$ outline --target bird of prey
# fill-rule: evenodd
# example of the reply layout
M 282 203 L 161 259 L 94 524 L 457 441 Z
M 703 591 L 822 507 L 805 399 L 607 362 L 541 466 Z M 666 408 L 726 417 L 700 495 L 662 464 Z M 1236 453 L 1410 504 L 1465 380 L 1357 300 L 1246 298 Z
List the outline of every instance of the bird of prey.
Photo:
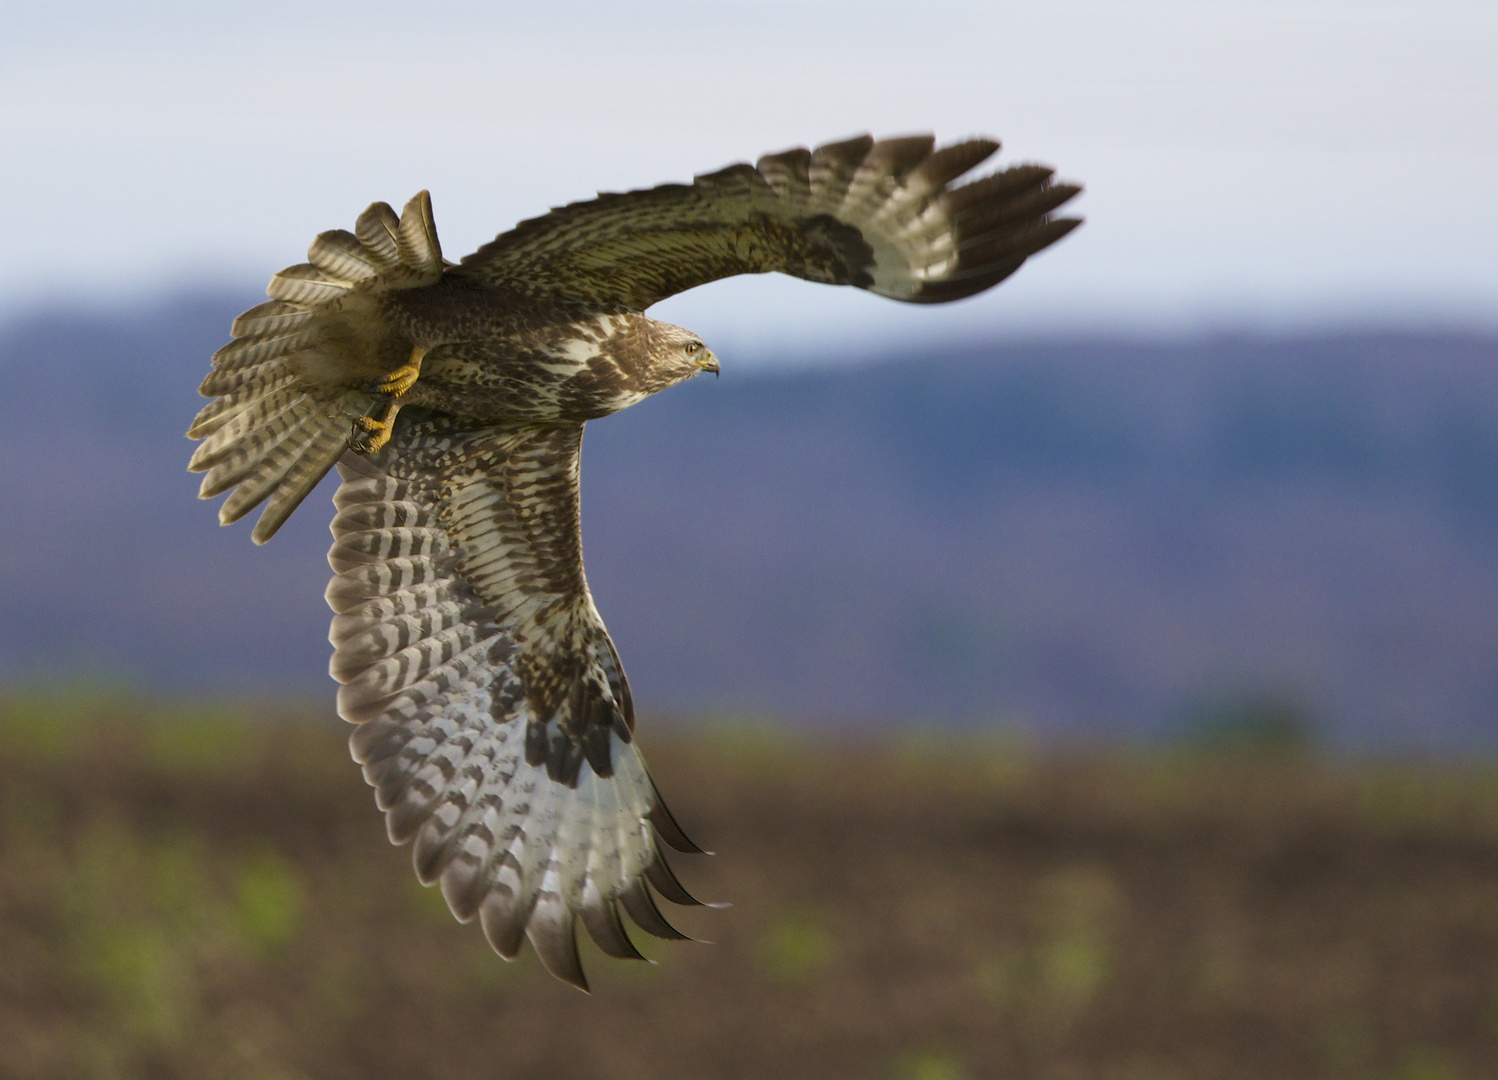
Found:
M 331 467 L 339 468 L 328 593 L 339 714 L 356 726 L 349 741 L 397 845 L 411 840 L 418 879 L 438 885 L 459 921 L 478 919 L 493 949 L 510 960 L 527 937 L 551 973 L 586 990 L 576 944 L 577 920 L 608 955 L 639 958 L 619 912 L 650 934 L 678 939 L 653 897 L 691 904 L 659 847 L 698 852 L 666 810 L 637 747 L 629 681 L 584 580 L 579 519 L 579 467 L 583 425 L 702 372 L 719 372 L 719 361 L 696 334 L 644 314 L 657 300 L 730 275 L 773 271 L 916 303 L 950 302 L 991 288 L 1080 222 L 1050 215 L 1081 189 L 1052 181 L 1053 169 L 1028 163 L 960 184 L 1000 144 L 980 137 L 937 148 L 930 135 L 876 140 L 868 136 L 774 154 L 680 183 L 577 202 L 524 222 L 455 264 L 443 260 L 427 191 L 410 199 L 399 218 L 385 202 L 372 204 L 349 230 L 320 233 L 303 262 L 273 275 L 266 302 L 240 315 L 200 389 L 210 401 L 188 429 L 205 499 L 233 489 L 218 513 L 226 525 L 265 503 L 252 538 L 264 544 Z

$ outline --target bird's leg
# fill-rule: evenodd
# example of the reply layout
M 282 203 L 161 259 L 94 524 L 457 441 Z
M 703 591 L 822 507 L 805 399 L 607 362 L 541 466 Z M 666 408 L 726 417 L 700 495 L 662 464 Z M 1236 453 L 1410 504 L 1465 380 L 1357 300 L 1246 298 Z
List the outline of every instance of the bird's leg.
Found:
M 429 350 L 425 347 L 414 346 L 408 362 L 370 385 L 369 392 L 374 394 L 398 398 L 406 394 L 419 378 L 423 359 Z
M 394 420 L 400 409 L 400 404 L 397 400 L 381 402 L 375 414 L 355 417 L 353 421 L 349 447 L 357 453 L 367 455 L 377 453 L 391 438 Z
M 368 392 L 383 398 L 372 414 L 355 418 L 349 447 L 360 454 L 372 454 L 380 450 L 390 439 L 393 432 L 393 425 L 402 405 L 401 399 L 416 383 L 420 375 L 422 360 L 429 349 L 421 346 L 414 346 L 408 362 L 368 386 Z

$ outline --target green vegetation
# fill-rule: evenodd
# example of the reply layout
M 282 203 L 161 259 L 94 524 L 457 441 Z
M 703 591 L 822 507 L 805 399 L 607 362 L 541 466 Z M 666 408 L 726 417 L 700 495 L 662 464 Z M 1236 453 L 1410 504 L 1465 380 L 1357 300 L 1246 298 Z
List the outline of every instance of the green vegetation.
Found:
M 273 953 L 295 940 L 303 926 L 304 890 L 291 865 L 273 849 L 267 847 L 253 853 L 243 861 L 234 878 L 235 927 L 243 939 L 263 953 Z
M 893 1071 L 895 1080 L 966 1080 L 971 1074 L 958 1058 L 946 1052 L 935 1050 L 923 1050 L 904 1055 L 898 1059 Z
M 823 973 L 836 956 L 836 939 L 823 918 L 808 910 L 778 918 L 766 928 L 760 937 L 759 950 L 761 968 L 774 980 L 790 984 L 807 982 Z

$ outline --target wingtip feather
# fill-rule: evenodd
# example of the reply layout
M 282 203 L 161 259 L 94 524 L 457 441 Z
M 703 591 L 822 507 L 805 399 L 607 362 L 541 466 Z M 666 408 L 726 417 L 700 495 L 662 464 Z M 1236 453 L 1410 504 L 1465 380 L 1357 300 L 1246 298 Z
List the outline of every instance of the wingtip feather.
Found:
M 704 849 L 690 839 L 671 813 L 652 777 L 650 781 L 653 798 L 653 804 L 648 816 L 657 833 L 666 844 L 677 851 L 686 854 L 714 854 Z
M 559 896 L 543 896 L 526 929 L 526 934 L 543 965 L 552 975 L 586 993 L 590 992 L 588 981 L 580 960 L 576 937 L 576 915 L 567 909 Z

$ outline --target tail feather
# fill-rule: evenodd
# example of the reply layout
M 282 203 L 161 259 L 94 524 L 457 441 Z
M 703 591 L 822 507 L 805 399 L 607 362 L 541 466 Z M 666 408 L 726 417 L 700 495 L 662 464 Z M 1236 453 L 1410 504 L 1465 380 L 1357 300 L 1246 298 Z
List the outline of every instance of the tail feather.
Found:
M 299 350 L 318 343 L 323 333 L 321 326 L 313 321 L 288 332 L 271 334 L 267 336 L 241 337 L 220 348 L 214 355 L 213 360 L 215 371 L 227 372 L 256 366 L 264 362 Z
M 283 301 L 270 300 L 247 311 L 236 318 L 231 327 L 231 335 L 237 338 L 249 336 L 266 336 L 287 332 L 305 324 L 314 318 L 314 312 Z
M 229 454 L 252 429 L 263 427 L 272 430 L 287 413 L 300 405 L 304 392 L 292 385 L 252 400 L 211 433 L 207 433 L 192 455 L 188 467 L 190 471 L 203 471 L 211 468 Z
M 187 433 L 187 437 L 195 439 L 203 438 L 220 429 L 253 404 L 260 396 L 274 394 L 294 383 L 295 375 L 284 373 L 268 381 L 240 387 L 213 399 L 199 411 Z
M 269 498 L 266 507 L 252 532 L 252 540 L 258 544 L 265 544 L 347 450 L 348 434 L 347 427 L 329 424 L 321 427 L 312 438 L 303 443 L 301 456 L 283 478 Z
M 317 236 L 308 251 L 309 262 L 331 278 L 351 286 L 378 277 L 380 273 L 379 260 L 369 254 L 354 234 L 342 229 L 323 232 Z
M 380 202 L 371 205 L 357 220 L 355 230 L 356 236 L 373 257 L 379 260 L 383 272 L 395 269 L 400 263 L 398 240 L 399 220 L 387 204 Z
M 283 356 L 258 366 L 231 370 L 215 370 L 210 372 L 198 389 L 200 394 L 209 397 L 239 393 L 252 394 L 256 392 L 263 393 L 265 388 L 284 377 L 296 377 Z
M 189 471 L 205 472 L 199 497 L 209 498 L 236 487 L 219 511 L 225 525 L 266 504 L 251 537 L 258 543 L 266 542 L 349 447 L 355 418 L 367 415 L 379 399 L 367 391 L 371 373 L 329 345 L 330 340 L 354 338 L 378 343 L 383 329 L 377 322 L 379 306 L 353 297 L 434 284 L 442 275 L 444 265 L 427 192 L 412 198 L 399 218 L 386 203 L 373 203 L 358 219 L 355 232 L 333 229 L 314 238 L 307 261 L 276 273 L 266 290 L 271 299 L 241 314 L 232 325 L 233 340 L 218 351 L 199 392 L 214 399 L 196 417 L 187 435 L 203 440 L 190 459 Z
M 347 284 L 329 278 L 310 262 L 289 267 L 274 275 L 266 290 L 269 297 L 297 305 L 319 305 L 339 300 L 349 292 Z
M 227 524 L 237 520 L 264 501 L 297 461 L 309 437 L 316 434 L 315 416 L 304 414 L 295 420 L 294 424 L 257 457 L 248 458 L 249 467 L 239 479 L 235 489 L 220 507 L 219 516 L 221 523 Z
M 401 263 L 416 269 L 441 274 L 442 257 L 433 217 L 429 193 L 423 190 L 411 199 L 403 209 L 396 237 L 398 251 Z
M 220 509 L 220 524 L 228 524 L 242 517 L 261 503 L 269 501 L 251 536 L 257 544 L 266 542 L 347 449 L 348 424 L 339 417 L 321 411 L 306 415 L 258 460 L 253 471 L 242 480 Z
M 276 458 L 287 441 L 295 439 L 302 426 L 314 417 L 307 410 L 298 410 L 278 418 L 275 422 L 248 433 L 219 457 L 215 464 L 208 467 L 199 491 L 199 498 L 210 498 L 222 493 L 252 475 L 264 460 Z

